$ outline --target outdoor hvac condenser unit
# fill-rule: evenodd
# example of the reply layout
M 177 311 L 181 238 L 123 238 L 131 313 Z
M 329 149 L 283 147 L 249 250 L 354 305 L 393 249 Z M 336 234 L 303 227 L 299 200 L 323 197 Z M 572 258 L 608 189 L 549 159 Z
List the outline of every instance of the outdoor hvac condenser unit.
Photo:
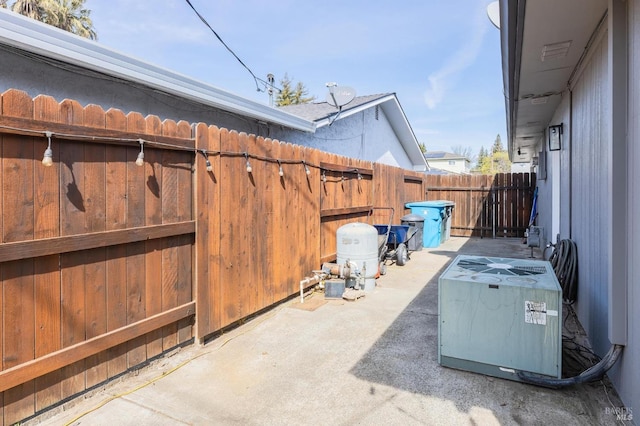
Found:
M 519 381 L 518 372 L 531 373 L 545 377 L 561 378 L 562 328 L 562 298 L 561 289 L 549 261 L 459 255 L 439 278 L 439 341 L 438 362 L 445 366 Z

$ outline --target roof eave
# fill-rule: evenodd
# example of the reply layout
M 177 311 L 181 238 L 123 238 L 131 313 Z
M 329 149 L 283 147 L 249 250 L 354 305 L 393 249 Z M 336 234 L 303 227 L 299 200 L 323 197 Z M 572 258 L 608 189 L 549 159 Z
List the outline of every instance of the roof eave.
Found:
M 505 98 L 506 121 L 507 133 L 507 146 L 510 160 L 515 149 L 514 143 L 515 139 L 515 124 L 519 81 L 521 55 L 522 51 L 522 38 L 524 27 L 524 19 L 526 0 L 500 0 L 500 25 L 503 81 Z
M 316 123 L 247 99 L 186 76 L 140 60 L 130 57 L 91 41 L 0 8 L 0 43 L 28 52 L 140 84 L 173 95 L 244 116 L 307 132 L 315 132 Z

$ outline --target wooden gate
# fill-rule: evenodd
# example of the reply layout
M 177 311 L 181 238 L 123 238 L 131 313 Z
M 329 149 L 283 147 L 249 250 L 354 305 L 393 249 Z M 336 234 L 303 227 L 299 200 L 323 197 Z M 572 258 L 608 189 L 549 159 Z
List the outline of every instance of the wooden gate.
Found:
M 534 190 L 536 185 L 536 176 L 532 173 L 515 173 L 511 174 L 481 175 L 427 175 L 427 200 L 449 200 L 454 202 L 455 206 L 451 220 L 451 235 L 455 236 L 504 237 L 523 237 L 529 223 Z

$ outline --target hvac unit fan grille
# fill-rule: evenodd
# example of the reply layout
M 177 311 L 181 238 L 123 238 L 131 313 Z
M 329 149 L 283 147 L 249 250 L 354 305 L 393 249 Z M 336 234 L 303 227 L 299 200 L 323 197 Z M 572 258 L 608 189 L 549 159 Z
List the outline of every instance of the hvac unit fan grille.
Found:
M 547 269 L 543 266 L 515 264 L 513 259 L 505 259 L 485 258 L 481 258 L 467 259 L 461 259 L 457 264 L 457 266 L 474 272 L 481 273 L 503 275 L 517 275 L 521 276 L 526 275 L 538 275 L 547 273 Z

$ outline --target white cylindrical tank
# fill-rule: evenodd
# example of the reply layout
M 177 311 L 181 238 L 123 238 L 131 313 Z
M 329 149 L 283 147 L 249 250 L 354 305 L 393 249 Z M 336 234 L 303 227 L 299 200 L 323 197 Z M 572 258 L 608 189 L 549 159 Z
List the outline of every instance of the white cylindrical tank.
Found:
M 364 291 L 372 291 L 375 287 L 375 278 L 378 272 L 378 233 L 375 227 L 364 223 L 350 223 L 340 227 L 337 231 L 337 264 L 344 264 L 349 261 L 356 264 L 359 272 L 364 278 Z

